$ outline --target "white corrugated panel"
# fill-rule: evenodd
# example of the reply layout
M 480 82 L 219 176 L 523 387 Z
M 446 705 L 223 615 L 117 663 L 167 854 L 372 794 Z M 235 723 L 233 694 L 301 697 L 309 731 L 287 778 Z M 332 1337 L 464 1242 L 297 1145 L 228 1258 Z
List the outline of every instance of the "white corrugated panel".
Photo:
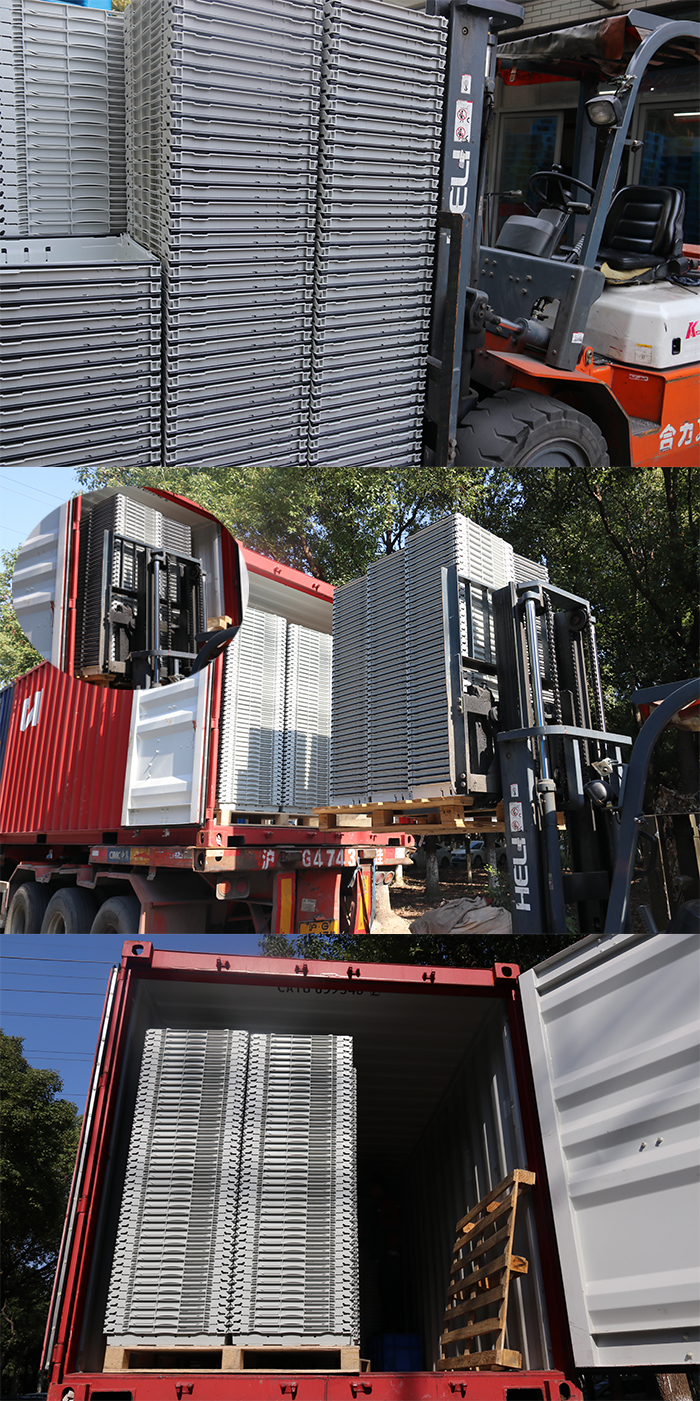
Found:
M 25 635 L 40 654 L 54 665 L 61 667 L 61 649 L 64 603 L 66 532 L 69 508 L 67 504 L 54 510 L 35 527 L 20 550 L 14 569 L 12 585 L 14 610 Z
M 521 976 L 520 984 L 576 1366 L 583 1367 L 642 1367 L 683 1369 L 698 1359 L 700 1162 L 698 1048 L 700 1028 L 700 948 L 697 934 L 621 934 L 589 937 Z
M 248 608 L 240 632 L 226 650 L 220 737 L 218 803 L 246 810 L 278 810 L 282 801 L 286 635 L 287 624 L 283 618 Z
M 134 692 L 122 820 L 125 826 L 152 826 L 198 823 L 201 819 L 204 767 L 207 751 L 207 721 L 209 710 L 210 668 L 206 667 L 190 677 L 172 684 Z
M 283 807 L 287 812 L 310 811 L 329 802 L 329 765 L 331 702 L 331 667 L 332 641 L 331 636 L 291 624 L 287 632 L 286 681 L 284 729 L 284 750 Z

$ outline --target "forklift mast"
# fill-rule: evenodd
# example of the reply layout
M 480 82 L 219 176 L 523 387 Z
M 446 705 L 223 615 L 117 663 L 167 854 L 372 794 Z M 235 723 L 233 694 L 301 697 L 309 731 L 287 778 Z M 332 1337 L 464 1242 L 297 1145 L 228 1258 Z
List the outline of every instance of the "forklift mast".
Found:
M 493 593 L 499 702 L 497 743 L 499 751 L 514 933 L 567 933 L 567 918 L 574 906 L 579 934 L 624 932 L 629 929 L 631 888 L 640 844 L 645 843 L 645 874 L 657 859 L 658 838 L 644 829 L 643 803 L 653 746 L 677 712 L 700 697 L 700 681 L 685 681 L 662 699 L 632 748 L 632 737 L 607 732 L 593 616 L 588 601 L 539 582 L 509 586 Z

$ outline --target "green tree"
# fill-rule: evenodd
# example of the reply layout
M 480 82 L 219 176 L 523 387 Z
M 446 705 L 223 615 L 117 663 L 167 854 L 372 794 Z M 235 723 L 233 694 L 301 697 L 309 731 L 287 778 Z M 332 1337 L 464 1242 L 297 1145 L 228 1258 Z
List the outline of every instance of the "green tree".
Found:
M 272 957 L 284 957 L 441 966 L 489 968 L 496 963 L 517 965 L 523 971 L 571 945 L 574 935 L 437 936 L 419 937 L 411 934 L 346 936 L 339 935 L 308 935 L 289 940 L 285 936 L 267 935 L 261 941 L 261 952 Z
M 5 685 L 14 678 L 23 674 L 41 662 L 43 658 L 29 642 L 16 617 L 13 606 L 12 591 L 12 579 L 15 564 L 20 547 L 12 551 L 4 551 L 0 553 L 0 685 Z
M 186 496 L 211 510 L 242 543 L 268 556 L 336 585 L 364 573 L 374 557 L 402 548 L 409 535 L 438 516 L 457 510 L 473 515 L 483 495 L 483 475 L 467 475 L 457 468 L 400 470 L 391 468 L 361 469 L 340 466 L 315 469 L 313 473 L 302 467 L 198 468 L 162 469 L 82 469 L 78 476 L 87 488 L 123 484 L 160 486 Z
M 638 687 L 680 680 L 697 673 L 700 638 L 700 593 L 698 588 L 700 496 L 700 472 L 685 469 L 583 468 L 565 471 L 493 470 L 478 516 L 483 525 L 508 539 L 519 553 L 546 560 L 553 583 L 590 600 L 597 620 L 597 635 L 610 729 L 628 729 L 630 721 L 629 697 Z
M 2 1136 L 0 1163 L 2 1241 L 0 1251 L 2 1294 L 1 1324 L 2 1346 L 2 1396 L 12 1396 L 35 1387 L 59 1244 L 79 1135 L 77 1106 L 59 1097 L 64 1085 L 57 1072 L 32 1068 L 23 1056 L 23 1038 L 8 1036 L 0 1030 L 0 1121 Z

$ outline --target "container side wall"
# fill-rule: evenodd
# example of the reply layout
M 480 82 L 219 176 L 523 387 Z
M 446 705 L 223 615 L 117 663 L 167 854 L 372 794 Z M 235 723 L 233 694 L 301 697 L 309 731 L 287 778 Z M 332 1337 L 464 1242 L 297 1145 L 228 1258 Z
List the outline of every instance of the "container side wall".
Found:
M 698 1355 L 700 1291 L 698 1277 L 700 1142 L 698 1135 L 698 1009 L 700 1005 L 700 953 L 697 934 L 660 935 L 622 934 L 589 938 L 520 977 L 520 981 L 576 1366 L 684 1368 Z
M 0 829 L 4 834 L 40 832 L 74 832 L 119 827 L 132 700 L 131 693 L 103 689 L 72 679 L 46 662 L 15 681 L 15 701 L 11 713 L 0 797 Z
M 14 695 L 14 683 L 10 683 L 0 694 L 0 782 L 3 773 L 9 727 Z
M 413 1329 L 423 1331 L 424 1366 L 432 1367 L 440 1356 L 439 1340 L 442 1329 L 457 1221 L 514 1168 L 533 1166 L 527 1162 L 517 1104 L 509 1034 L 502 1007 L 497 1007 L 470 1048 L 428 1126 L 407 1169 L 406 1209 L 412 1211 L 415 1223 L 408 1272 L 409 1319 Z M 518 1205 L 514 1250 L 529 1261 L 529 1274 L 514 1277 L 509 1290 L 507 1347 L 521 1352 L 524 1369 L 549 1369 L 552 1365 L 537 1245 L 529 1192 Z

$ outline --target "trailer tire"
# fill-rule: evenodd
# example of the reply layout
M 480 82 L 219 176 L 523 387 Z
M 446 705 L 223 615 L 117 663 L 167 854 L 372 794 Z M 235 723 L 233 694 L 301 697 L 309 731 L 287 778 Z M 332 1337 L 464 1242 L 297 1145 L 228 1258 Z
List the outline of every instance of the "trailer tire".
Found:
M 584 414 L 560 401 L 528 390 L 516 389 L 497 392 L 480 402 L 457 429 L 457 464 L 465 467 L 502 465 L 510 467 L 605 467 L 610 465 L 606 442 L 598 426 Z
M 67 887 L 56 892 L 47 905 L 41 925 L 41 933 L 81 934 L 90 932 L 95 915 L 95 902 L 93 896 L 87 891 L 77 887 Z
M 42 921 L 48 902 L 48 892 L 41 886 L 32 881 L 27 881 L 16 890 L 11 901 L 5 923 L 5 933 L 25 934 L 36 934 L 41 932 Z
M 108 899 L 98 910 L 91 927 L 90 933 L 107 933 L 122 934 L 127 936 L 138 934 L 141 911 L 140 902 L 133 896 L 116 896 Z

